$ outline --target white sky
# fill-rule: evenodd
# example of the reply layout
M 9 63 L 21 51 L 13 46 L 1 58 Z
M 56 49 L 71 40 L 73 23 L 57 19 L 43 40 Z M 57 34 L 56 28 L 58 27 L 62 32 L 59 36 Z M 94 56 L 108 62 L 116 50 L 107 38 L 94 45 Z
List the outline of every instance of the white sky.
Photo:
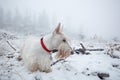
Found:
M 3 7 L 7 9 L 16 8 L 16 6 L 22 10 L 29 9 L 32 11 L 37 13 L 45 10 L 50 17 L 51 23 L 51 25 L 56 25 L 57 22 L 61 22 L 63 23 L 65 28 L 66 28 L 73 33 L 76 32 L 83 32 L 87 35 L 90 36 L 96 34 L 105 38 L 111 38 L 116 36 L 120 38 L 119 33 L 120 35 L 120 0 L 0 0 L 0 5 L 5 6 Z

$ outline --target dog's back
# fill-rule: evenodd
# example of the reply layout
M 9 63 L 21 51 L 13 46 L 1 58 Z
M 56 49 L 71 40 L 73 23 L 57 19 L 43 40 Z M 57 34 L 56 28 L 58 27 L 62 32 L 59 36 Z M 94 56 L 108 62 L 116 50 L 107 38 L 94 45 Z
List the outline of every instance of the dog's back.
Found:
M 38 68 L 41 72 L 42 70 L 43 72 L 44 68 L 47 68 L 47 65 L 46 67 L 47 63 L 50 63 L 49 57 L 51 56 L 43 50 L 40 44 L 40 38 L 31 36 L 27 38 L 22 48 L 21 49 L 22 55 L 21 56 L 24 62 L 24 63 L 29 70 L 33 72 L 34 71 L 38 70 Z M 43 64 L 46 63 L 45 66 L 41 66 L 41 64 Z M 46 59 L 47 60 L 44 59 L 45 57 Z

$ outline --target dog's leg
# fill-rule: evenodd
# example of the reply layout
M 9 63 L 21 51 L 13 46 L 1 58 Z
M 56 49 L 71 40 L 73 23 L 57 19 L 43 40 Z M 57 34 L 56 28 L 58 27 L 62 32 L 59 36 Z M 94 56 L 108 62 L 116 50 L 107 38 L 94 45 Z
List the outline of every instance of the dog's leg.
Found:
M 50 55 L 42 55 L 41 60 L 42 60 L 41 63 L 39 59 L 39 71 L 48 73 L 52 71 L 51 66 L 51 62 Z
M 38 70 L 38 65 L 39 67 L 37 60 L 37 58 L 32 54 L 36 54 L 34 53 L 28 53 L 30 54 L 27 53 L 23 54 L 23 55 L 22 59 L 23 57 L 23 61 L 25 65 L 29 71 L 34 72 Z
M 38 63 L 36 62 L 32 63 L 29 63 L 31 64 L 27 65 L 29 71 L 34 72 L 38 70 Z
M 51 66 L 51 60 L 48 60 L 47 66 L 46 67 L 45 72 L 48 73 L 52 71 Z

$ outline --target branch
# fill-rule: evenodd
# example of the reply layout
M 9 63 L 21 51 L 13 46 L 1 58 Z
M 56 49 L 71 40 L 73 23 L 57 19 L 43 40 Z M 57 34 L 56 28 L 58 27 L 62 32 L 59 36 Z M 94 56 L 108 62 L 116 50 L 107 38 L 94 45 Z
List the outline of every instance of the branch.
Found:
M 80 43 L 81 46 L 84 51 L 86 51 L 86 49 L 82 43 Z
M 12 46 L 8 40 L 6 41 L 11 48 L 15 51 L 17 50 Z
M 52 66 L 61 61 L 64 61 L 66 59 L 60 59 L 56 61 L 51 64 L 51 66 Z
M 85 50 L 92 51 L 103 51 L 104 49 L 99 48 L 97 49 L 87 49 Z
M 82 43 L 80 43 L 80 44 L 82 48 L 81 48 L 74 50 L 77 54 L 81 53 L 84 54 L 89 54 L 91 53 L 85 51 L 103 51 L 105 50 L 100 48 L 94 49 L 86 49 Z

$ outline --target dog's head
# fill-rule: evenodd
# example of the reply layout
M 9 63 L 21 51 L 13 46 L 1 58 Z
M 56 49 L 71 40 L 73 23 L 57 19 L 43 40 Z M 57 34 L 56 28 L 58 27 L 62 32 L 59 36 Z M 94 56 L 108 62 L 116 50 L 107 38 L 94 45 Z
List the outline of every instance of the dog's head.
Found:
M 52 34 L 52 36 L 51 41 L 52 39 L 51 44 L 53 47 L 54 48 L 56 48 L 54 49 L 58 48 L 61 43 L 66 43 L 67 45 L 68 41 L 67 43 L 67 38 L 66 37 L 62 31 L 61 27 L 61 23 L 59 23 L 55 29 Z
M 52 33 L 52 41 L 51 41 L 52 43 L 51 43 L 55 49 L 57 48 L 59 53 L 60 53 L 60 55 L 64 57 L 66 56 L 65 53 L 62 52 L 66 52 L 66 54 L 70 54 L 70 53 L 67 53 L 73 50 L 70 50 L 71 48 L 70 48 L 70 45 L 69 46 L 68 39 L 66 38 L 65 34 L 62 32 L 62 29 L 61 29 L 61 23 L 58 24 L 58 26 L 55 28 L 55 30 L 53 31 L 53 33 Z M 66 51 L 69 50 L 68 52 Z M 65 47 L 67 47 L 65 48 Z M 69 49 L 68 49 L 69 48 Z

